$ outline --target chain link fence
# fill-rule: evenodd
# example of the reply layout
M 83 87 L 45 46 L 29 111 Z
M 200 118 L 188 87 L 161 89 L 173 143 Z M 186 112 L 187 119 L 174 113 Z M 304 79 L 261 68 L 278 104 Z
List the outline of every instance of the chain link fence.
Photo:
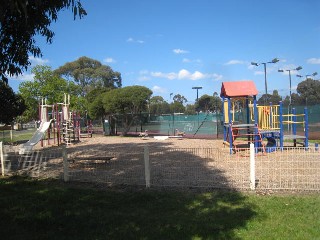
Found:
M 103 183 L 109 186 L 127 185 L 136 186 L 189 188 L 216 188 L 246 190 L 252 189 L 250 182 L 250 149 L 242 149 L 234 154 L 230 154 L 229 148 L 178 148 L 152 147 L 145 145 L 132 150 L 121 148 L 105 151 L 100 149 L 78 150 L 64 146 L 33 151 L 32 153 L 22 155 L 5 146 L 1 159 L 1 170 L 5 175 L 16 174 L 24 174 L 32 177 L 43 178 L 51 177 L 65 179 L 65 181 L 71 181 Z M 264 190 L 320 191 L 320 153 L 318 147 L 291 148 L 277 149 L 269 154 L 257 150 L 254 155 L 255 190 Z

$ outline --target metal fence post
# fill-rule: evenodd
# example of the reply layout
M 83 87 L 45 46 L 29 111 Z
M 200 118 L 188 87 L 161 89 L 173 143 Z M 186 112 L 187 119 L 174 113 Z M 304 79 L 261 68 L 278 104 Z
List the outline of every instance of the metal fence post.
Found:
M 144 147 L 144 158 L 145 172 L 145 176 L 146 188 L 149 188 L 150 186 L 150 164 L 149 153 L 149 149 L 147 145 L 145 146 Z
M 67 154 L 66 149 L 66 145 L 63 145 L 62 148 L 63 164 L 64 181 L 67 182 L 69 181 L 69 167 Z
M 3 149 L 3 142 L 0 142 L 0 152 L 1 164 L 2 176 L 6 175 L 5 174 L 4 158 Z
M 251 190 L 255 190 L 255 157 L 254 144 L 252 143 L 250 143 L 250 188 Z

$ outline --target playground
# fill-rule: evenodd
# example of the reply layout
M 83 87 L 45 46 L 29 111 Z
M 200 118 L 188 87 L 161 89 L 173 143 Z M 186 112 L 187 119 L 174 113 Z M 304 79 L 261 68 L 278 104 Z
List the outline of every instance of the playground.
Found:
M 222 127 L 223 139 L 205 139 L 193 138 L 199 132 L 199 126 L 192 135 L 177 128 L 178 121 L 171 127 L 173 133 L 157 135 L 157 131 L 145 130 L 140 132 L 136 131 L 136 137 L 126 137 L 95 135 L 82 139 L 75 116 L 68 108 L 70 102 L 66 95 L 61 110 L 52 111 L 49 118 L 49 108 L 57 109 L 58 105 L 41 104 L 40 126 L 29 141 L 19 146 L 5 146 L 2 162 L 2 173 L 23 172 L 34 177 L 45 177 L 62 178 L 66 181 L 95 182 L 103 182 L 106 186 L 123 185 L 166 187 L 204 187 L 208 188 L 292 190 L 307 191 L 320 191 L 320 184 L 318 176 L 320 175 L 319 149 L 318 144 L 309 144 L 308 139 L 308 115 L 306 110 L 302 113 L 296 113 L 294 107 L 290 113 L 284 113 L 281 102 L 277 105 L 257 106 L 256 101 L 257 90 L 252 82 L 230 82 L 222 84 L 221 95 L 223 100 Z M 235 108 L 239 101 L 242 101 L 241 118 L 237 118 Z M 197 125 L 202 126 L 210 114 L 206 114 L 204 120 Z M 219 122 L 216 117 L 209 122 Z M 51 130 L 56 137 L 50 138 Z M 254 147 L 254 151 L 249 150 L 249 145 Z M 297 125 L 301 125 L 299 132 Z

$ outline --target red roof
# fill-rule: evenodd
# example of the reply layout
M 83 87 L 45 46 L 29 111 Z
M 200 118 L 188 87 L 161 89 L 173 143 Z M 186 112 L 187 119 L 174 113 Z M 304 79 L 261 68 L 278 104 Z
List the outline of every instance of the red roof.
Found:
M 255 96 L 258 94 L 258 90 L 257 90 L 255 85 L 253 81 L 249 80 L 247 81 L 243 81 L 227 82 L 223 82 L 222 84 L 220 96 L 223 97 L 240 97 Z

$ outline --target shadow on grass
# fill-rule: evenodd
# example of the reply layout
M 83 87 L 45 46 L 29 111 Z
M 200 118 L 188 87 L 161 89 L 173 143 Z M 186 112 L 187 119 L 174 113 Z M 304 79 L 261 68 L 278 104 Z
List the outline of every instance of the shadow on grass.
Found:
M 256 216 L 255 207 L 247 203 L 245 196 L 235 191 L 220 191 L 196 193 L 190 192 L 144 190 L 134 191 L 119 191 L 114 189 L 102 191 L 80 188 L 75 188 L 57 181 L 36 181 L 26 178 L 0 178 L 0 217 L 0 234 L 2 239 L 241 239 L 234 234 L 236 229 L 245 228 L 248 221 Z

